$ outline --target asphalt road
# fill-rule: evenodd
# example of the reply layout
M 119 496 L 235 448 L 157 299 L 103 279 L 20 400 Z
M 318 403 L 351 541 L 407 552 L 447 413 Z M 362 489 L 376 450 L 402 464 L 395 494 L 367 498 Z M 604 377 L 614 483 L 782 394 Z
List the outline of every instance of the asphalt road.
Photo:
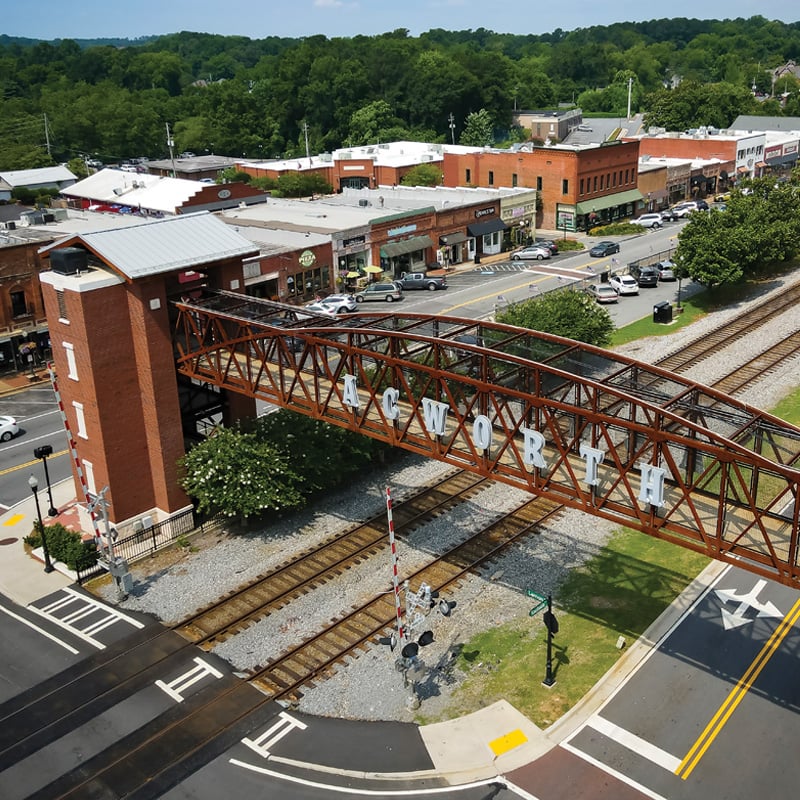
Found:
M 545 261 L 504 261 L 461 268 L 448 276 L 448 288 L 442 291 L 430 292 L 406 292 L 401 304 L 402 308 L 419 312 L 459 316 L 475 319 L 486 319 L 510 303 L 518 302 L 566 286 L 581 288 L 592 282 L 597 282 L 602 271 L 623 271 L 628 263 L 645 258 L 666 257 L 677 245 L 677 235 L 684 222 L 675 222 L 634 237 L 608 237 L 620 242 L 621 252 L 606 258 L 593 258 L 586 252 L 562 252 Z M 618 328 L 637 320 L 652 316 L 654 304 L 665 300 L 677 306 L 679 288 L 683 299 L 702 287 L 690 282 L 675 282 L 660 283 L 657 287 L 642 288 L 638 296 L 621 296 L 618 303 L 605 305 Z
M 47 458 L 47 469 L 52 485 L 71 475 L 71 459 L 69 454 L 67 437 L 53 391 L 49 384 L 34 387 L 18 393 L 0 397 L 0 414 L 15 417 L 22 432 L 9 442 L 0 443 L 0 511 L 4 511 L 29 495 L 31 491 L 28 482 L 30 475 L 34 474 L 39 483 L 43 515 L 47 511 L 46 480 L 42 460 L 34 458 L 34 448 L 49 444 L 53 449 L 53 455 Z

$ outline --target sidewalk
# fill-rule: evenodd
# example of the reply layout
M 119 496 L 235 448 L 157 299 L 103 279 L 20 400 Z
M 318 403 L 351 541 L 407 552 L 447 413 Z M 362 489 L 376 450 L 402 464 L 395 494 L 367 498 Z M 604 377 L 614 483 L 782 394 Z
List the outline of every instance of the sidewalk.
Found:
M 52 573 L 44 573 L 44 564 L 40 547 L 32 556 L 26 552 L 23 539 L 32 532 L 37 516 L 35 501 L 32 493 L 29 497 L 12 507 L 0 516 L 0 592 L 21 605 L 26 605 L 44 596 L 74 583 L 75 578 L 62 563 L 54 563 L 55 569 Z M 71 478 L 51 486 L 54 506 L 60 512 L 56 518 L 46 517 L 49 504 L 46 487 L 39 485 L 39 507 L 46 525 L 58 522 L 73 530 L 80 530 L 73 482 Z

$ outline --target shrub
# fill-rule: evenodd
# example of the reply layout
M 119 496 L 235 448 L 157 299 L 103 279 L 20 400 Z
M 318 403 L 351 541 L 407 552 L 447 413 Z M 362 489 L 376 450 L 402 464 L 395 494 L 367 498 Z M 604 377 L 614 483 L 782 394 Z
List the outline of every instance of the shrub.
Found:
M 72 570 L 85 569 L 96 563 L 98 556 L 97 549 L 93 541 L 83 541 L 80 534 L 69 530 L 60 523 L 44 527 L 48 550 L 52 561 L 60 561 Z M 37 520 L 32 533 L 24 538 L 24 542 L 33 548 L 40 547 L 42 542 L 41 531 Z

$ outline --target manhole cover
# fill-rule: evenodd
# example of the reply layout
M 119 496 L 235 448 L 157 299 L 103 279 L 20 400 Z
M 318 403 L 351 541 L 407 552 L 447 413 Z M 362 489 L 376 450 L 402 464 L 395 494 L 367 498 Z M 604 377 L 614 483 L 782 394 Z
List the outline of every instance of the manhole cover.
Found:
M 18 540 L 18 538 L 8 538 L 0 540 L 0 546 L 6 545 L 10 545 L 16 543 Z

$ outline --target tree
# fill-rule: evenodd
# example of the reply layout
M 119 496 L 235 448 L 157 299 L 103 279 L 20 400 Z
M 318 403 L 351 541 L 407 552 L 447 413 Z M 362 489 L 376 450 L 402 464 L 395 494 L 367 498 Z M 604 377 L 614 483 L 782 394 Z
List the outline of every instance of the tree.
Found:
M 433 164 L 420 164 L 413 167 L 401 177 L 401 184 L 405 186 L 438 186 L 442 181 L 442 172 L 441 165 Z
M 289 467 L 288 460 L 275 445 L 261 439 L 254 433 L 245 433 L 235 428 L 217 428 L 210 437 L 191 449 L 181 461 L 183 473 L 181 484 L 187 493 L 197 500 L 200 511 L 247 519 L 267 511 L 282 511 L 301 506 L 303 501 L 299 478 Z
M 482 108 L 477 112 L 473 112 L 468 115 L 465 122 L 465 126 L 459 140 L 460 144 L 470 146 L 490 146 L 493 142 L 493 122 L 488 112 Z
M 594 299 L 585 293 L 571 288 L 547 293 L 540 297 L 517 303 L 497 314 L 496 318 L 498 322 L 557 335 L 598 346 L 605 346 L 609 344 L 615 327 L 613 320 L 606 309 L 598 305 Z

